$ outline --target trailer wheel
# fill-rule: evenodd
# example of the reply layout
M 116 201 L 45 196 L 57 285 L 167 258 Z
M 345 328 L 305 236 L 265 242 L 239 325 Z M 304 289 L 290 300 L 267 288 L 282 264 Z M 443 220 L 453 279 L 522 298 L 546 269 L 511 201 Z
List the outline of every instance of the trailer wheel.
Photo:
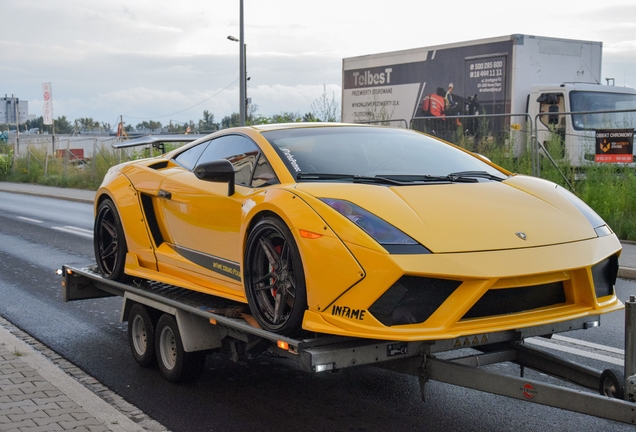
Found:
M 600 382 L 599 386 L 600 394 L 617 399 L 624 400 L 624 373 L 620 370 L 616 368 L 611 368 L 603 371 L 600 378 Z
M 132 306 L 128 316 L 128 333 L 129 343 L 133 357 L 140 366 L 145 367 L 153 366 L 156 362 L 155 347 L 155 324 L 147 310 L 143 305 L 137 303 Z
M 188 381 L 196 378 L 203 372 L 204 368 L 206 355 L 205 351 L 191 352 L 185 352 L 183 346 L 176 320 L 172 315 L 167 314 L 163 314 L 160 318 L 157 325 L 155 336 L 155 348 L 159 369 L 163 377 L 169 381 L 174 382 Z
M 126 241 L 121 222 L 116 208 L 113 202 L 109 199 L 105 199 L 99 204 L 94 225 L 94 248 L 96 261 L 99 269 L 105 278 L 112 280 L 124 281 L 127 277 L 124 273 L 124 267 L 127 250 Z
M 263 329 L 280 334 L 291 336 L 300 332 L 303 316 L 307 307 L 306 290 L 303 266 L 299 252 L 291 232 L 281 220 L 271 217 L 266 217 L 257 223 L 249 235 L 247 240 L 245 262 L 245 283 L 246 295 L 251 312 Z

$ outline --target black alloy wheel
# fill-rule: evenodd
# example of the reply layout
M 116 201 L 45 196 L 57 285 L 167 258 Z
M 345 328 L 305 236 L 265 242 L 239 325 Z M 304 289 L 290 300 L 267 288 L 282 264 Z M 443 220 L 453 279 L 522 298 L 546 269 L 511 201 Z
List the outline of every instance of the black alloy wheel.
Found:
M 105 278 L 112 280 L 124 281 L 126 278 L 124 271 L 125 262 L 127 251 L 126 241 L 121 222 L 116 208 L 113 202 L 109 199 L 105 199 L 99 205 L 94 226 L 94 242 L 95 256 L 99 270 Z
M 303 267 L 300 255 L 292 234 L 285 224 L 277 218 L 267 217 L 257 223 L 248 237 L 245 261 L 245 287 L 249 306 L 254 316 L 263 329 L 283 335 L 290 336 L 298 334 L 301 330 L 303 316 L 307 307 L 306 290 Z

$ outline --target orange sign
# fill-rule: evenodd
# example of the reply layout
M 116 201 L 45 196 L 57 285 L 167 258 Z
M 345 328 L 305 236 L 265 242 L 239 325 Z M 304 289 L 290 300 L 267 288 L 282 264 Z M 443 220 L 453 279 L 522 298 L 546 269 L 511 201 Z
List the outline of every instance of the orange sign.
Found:
M 596 130 L 596 148 L 595 161 L 603 163 L 633 163 L 633 145 L 634 129 L 609 129 L 605 130 Z

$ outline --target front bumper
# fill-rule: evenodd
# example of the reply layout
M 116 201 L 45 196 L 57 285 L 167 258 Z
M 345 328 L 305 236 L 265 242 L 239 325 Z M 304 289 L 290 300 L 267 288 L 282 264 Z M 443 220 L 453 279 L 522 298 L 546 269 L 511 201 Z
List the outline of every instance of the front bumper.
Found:
M 395 255 L 385 254 L 351 244 L 346 244 L 366 272 L 366 277 L 321 311 L 309 309 L 305 314 L 303 327 L 309 331 L 358 337 L 407 341 L 448 339 L 468 335 L 516 329 L 559 322 L 616 311 L 623 307 L 613 290 L 621 247 L 615 234 L 577 242 L 535 248 L 467 253 L 412 255 Z

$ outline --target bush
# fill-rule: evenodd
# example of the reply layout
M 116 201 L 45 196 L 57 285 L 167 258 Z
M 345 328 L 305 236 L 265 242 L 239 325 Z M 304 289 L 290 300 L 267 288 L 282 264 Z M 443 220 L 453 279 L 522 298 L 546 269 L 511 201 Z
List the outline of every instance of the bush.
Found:
M 12 168 L 13 162 L 13 151 L 9 151 L 9 152 L 4 154 L 0 154 L 0 180 L 4 180 L 8 178 Z
M 597 164 L 584 168 L 571 167 L 561 158 L 557 160 L 557 167 L 542 156 L 541 167 L 541 177 L 549 180 L 569 189 L 571 185 L 574 192 L 603 218 L 622 240 L 636 240 L 636 176 L 633 169 L 626 166 L 613 164 Z M 147 149 L 127 154 L 103 146 L 84 164 L 71 164 L 41 152 L 30 150 L 28 156 L 22 156 L 13 160 L 11 150 L 6 154 L 0 154 L 0 180 L 19 182 L 38 183 L 53 186 L 97 190 L 104 176 L 109 168 L 121 162 L 150 156 Z M 531 175 L 531 153 L 527 152 L 516 158 L 512 151 L 513 136 L 501 136 L 484 136 L 478 140 L 459 135 L 458 143 L 462 146 L 478 152 L 489 158 L 495 163 L 515 173 Z M 547 146 L 560 144 L 555 141 Z M 12 171 L 12 162 L 16 165 Z

